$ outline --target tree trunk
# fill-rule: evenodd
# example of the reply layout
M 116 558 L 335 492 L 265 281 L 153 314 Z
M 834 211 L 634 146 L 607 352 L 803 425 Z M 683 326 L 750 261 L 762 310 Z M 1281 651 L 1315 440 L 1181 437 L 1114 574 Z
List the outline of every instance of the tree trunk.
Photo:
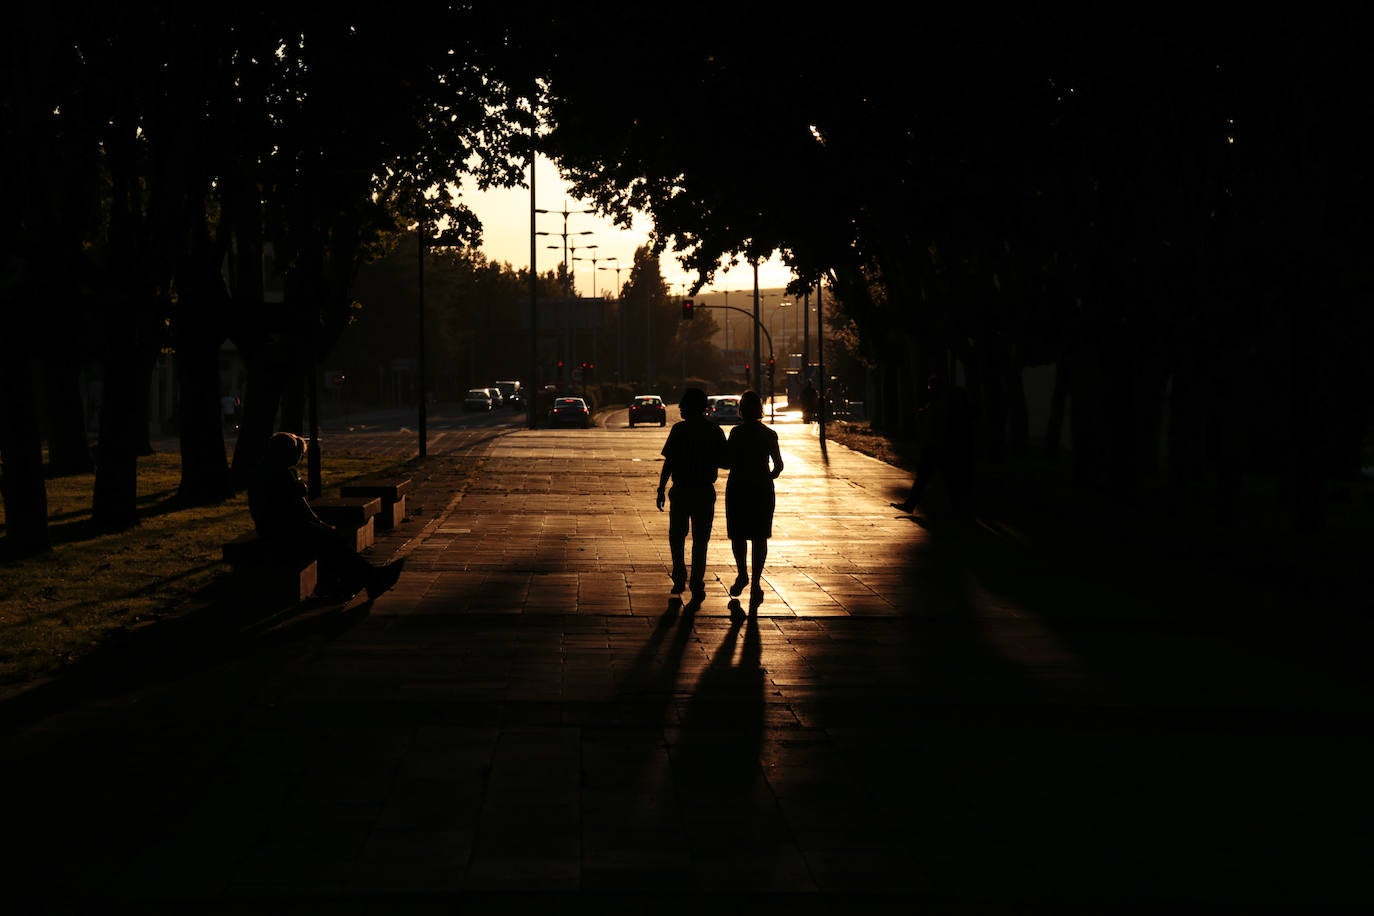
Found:
M 44 401 L 47 431 L 49 473 L 53 476 L 66 476 L 90 473 L 94 467 L 81 389 L 81 375 L 78 367 L 56 358 L 49 358 L 44 365 Z
M 175 367 L 179 393 L 178 409 L 182 476 L 177 495 L 182 505 L 214 505 L 234 496 L 224 441 L 224 416 L 220 401 L 219 348 L 224 339 L 228 300 L 219 269 L 221 252 L 205 233 L 197 233 L 197 241 L 178 267 L 182 279 L 175 326 Z
M 282 389 L 280 359 L 273 344 L 263 340 L 255 341 L 239 340 L 238 345 L 246 363 L 245 386 L 242 415 L 231 468 L 231 483 L 238 490 L 246 489 L 255 476 L 268 440 L 275 430 L 275 420 L 281 405 Z
M 47 525 L 47 506 L 39 415 L 36 409 L 37 395 L 30 361 L 13 353 L 13 347 L 5 346 L 4 358 L 0 360 L 0 480 L 5 512 L 5 551 L 12 556 L 26 556 L 45 552 L 51 548 Z
M 109 532 L 125 530 L 137 524 L 137 459 L 148 440 L 147 399 L 154 357 L 136 347 L 115 345 L 105 365 L 92 519 L 97 530 Z
M 183 505 L 212 505 L 233 497 L 234 489 L 231 483 L 225 446 L 220 401 L 218 365 L 218 342 L 211 336 L 189 331 L 179 335 L 175 362 L 179 387 L 181 478 L 177 497 Z

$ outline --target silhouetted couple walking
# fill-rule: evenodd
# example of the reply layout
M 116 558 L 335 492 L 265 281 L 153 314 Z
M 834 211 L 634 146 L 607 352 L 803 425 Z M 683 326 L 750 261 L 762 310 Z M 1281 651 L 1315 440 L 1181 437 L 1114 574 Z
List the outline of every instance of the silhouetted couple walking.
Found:
M 668 501 L 672 593 L 679 596 L 689 584 L 695 600 L 704 598 L 707 549 L 713 527 L 716 498 L 715 486 L 720 468 L 729 470 L 725 493 L 727 531 L 737 568 L 737 576 L 729 591 L 736 598 L 750 585 L 751 607 L 763 601 L 761 582 L 775 506 L 774 480 L 784 470 L 776 432 L 761 423 L 764 412 L 761 396 L 749 389 L 740 397 L 739 412 L 742 422 L 733 428 L 728 439 L 720 427 L 705 418 L 707 402 L 704 391 L 692 387 L 684 391 L 679 407 L 683 419 L 673 425 L 662 450 L 663 459 L 656 504 L 661 511 Z M 686 560 L 686 540 L 689 530 L 692 537 L 690 580 Z

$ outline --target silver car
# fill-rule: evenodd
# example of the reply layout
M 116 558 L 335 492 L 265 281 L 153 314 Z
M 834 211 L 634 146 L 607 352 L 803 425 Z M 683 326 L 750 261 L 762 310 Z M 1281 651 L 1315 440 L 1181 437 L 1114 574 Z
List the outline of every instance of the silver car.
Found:
M 717 395 L 708 397 L 706 414 L 707 418 L 721 424 L 733 424 L 739 422 L 739 395 Z
M 487 389 L 482 388 L 469 389 L 464 399 L 464 409 L 468 411 L 475 411 L 490 412 L 493 408 L 491 396 Z

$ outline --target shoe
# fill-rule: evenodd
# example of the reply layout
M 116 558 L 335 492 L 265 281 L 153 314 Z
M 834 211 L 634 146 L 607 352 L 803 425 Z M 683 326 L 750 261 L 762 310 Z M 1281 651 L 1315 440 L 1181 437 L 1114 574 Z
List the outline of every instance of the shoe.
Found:
M 748 576 L 744 574 L 740 574 L 729 588 L 729 596 L 736 597 L 740 596 L 749 582 Z
M 686 585 L 684 581 L 674 581 L 671 589 L 670 594 L 675 595 L 681 595 L 686 589 Z
M 891 503 L 890 505 L 902 512 L 909 513 L 913 512 L 916 507 L 914 503 L 905 502 L 903 503 Z
M 367 592 L 369 600 L 374 600 L 382 594 L 391 589 L 399 579 L 405 562 L 404 557 L 378 569 L 373 581 L 367 585 Z
M 758 587 L 751 588 L 750 596 L 751 604 L 757 605 L 763 602 L 764 598 L 764 593 L 762 589 Z

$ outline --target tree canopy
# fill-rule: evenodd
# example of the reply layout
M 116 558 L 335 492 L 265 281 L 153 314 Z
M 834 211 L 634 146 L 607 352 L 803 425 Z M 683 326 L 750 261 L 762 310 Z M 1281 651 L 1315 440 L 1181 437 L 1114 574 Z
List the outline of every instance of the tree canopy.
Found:
M 422 20 L 358 2 L 318 11 L 252 4 L 223 9 L 94 6 L 80 15 L 32 4 L 18 10 L 0 98 L 3 166 L 13 181 L 0 240 L 0 435 L 8 541 L 22 550 L 44 549 L 43 435 L 52 468 L 83 466 L 76 373 L 93 370 L 102 379 L 95 516 L 101 528 L 135 524 L 135 457 L 147 444 L 147 386 L 154 363 L 174 353 L 185 501 L 218 500 L 244 479 L 276 418 L 300 428 L 314 371 L 355 319 L 358 269 L 417 227 L 438 246 L 477 245 L 481 226 L 447 186 L 463 175 L 484 186 L 521 184 L 533 144 L 562 165 L 580 195 L 625 222 L 638 210 L 653 220 L 655 253 L 673 249 L 704 287 L 720 266 L 780 254 L 796 273 L 795 293 L 826 285 L 826 318 L 862 371 L 875 422 L 898 429 L 913 417 L 927 373 L 960 374 L 980 409 L 982 455 L 996 458 L 1026 446 L 1022 369 L 1051 364 L 1070 412 L 1074 460 L 1087 479 L 1118 487 L 1151 470 L 1165 437 L 1170 471 L 1182 486 L 1217 492 L 1243 468 L 1282 470 L 1306 506 L 1324 474 L 1349 471 L 1370 423 L 1369 317 L 1354 291 L 1369 227 L 1367 130 L 1352 101 L 1362 73 L 1364 23 L 1359 8 L 1319 2 L 1295 21 L 1218 10 L 1049 4 L 893 7 L 867 1 L 809 11 L 766 3 L 698 4 L 666 26 L 658 8 L 630 7 L 606 17 L 559 5 L 425 4 Z M 230 469 L 217 419 L 216 352 L 229 339 L 250 364 L 243 428 Z M 646 325 L 666 300 L 632 272 L 624 309 L 644 296 Z M 480 286 L 482 266 L 457 264 Z

